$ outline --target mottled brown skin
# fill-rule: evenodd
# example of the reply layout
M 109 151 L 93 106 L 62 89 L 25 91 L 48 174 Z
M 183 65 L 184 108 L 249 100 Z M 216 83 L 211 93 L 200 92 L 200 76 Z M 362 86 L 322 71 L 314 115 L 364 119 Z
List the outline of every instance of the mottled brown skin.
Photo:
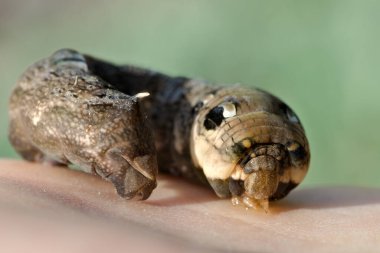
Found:
M 140 104 L 137 97 L 132 97 L 113 89 L 111 85 L 100 78 L 87 65 L 83 56 L 75 51 L 63 49 L 58 51 L 48 58 L 40 61 L 33 65 L 22 75 L 10 98 L 10 116 L 9 139 L 13 146 L 22 157 L 28 160 L 38 162 L 52 162 L 64 165 L 73 164 L 86 172 L 96 174 L 113 183 L 119 195 L 126 198 L 145 199 L 149 197 L 156 185 L 157 165 L 156 154 L 152 135 L 146 119 L 140 109 Z
M 310 159 L 309 145 L 302 125 L 293 110 L 278 98 L 262 90 L 238 86 L 226 87 L 213 86 L 206 82 L 180 77 L 172 77 L 156 72 L 130 66 L 117 66 L 85 55 L 89 67 L 95 69 L 103 79 L 115 85 L 116 89 L 128 94 L 147 91 L 152 95 L 143 103 L 153 123 L 160 170 L 168 172 L 210 185 L 220 198 L 232 197 L 233 203 L 253 207 L 260 206 L 267 210 L 269 201 L 283 198 L 302 181 L 307 172 Z

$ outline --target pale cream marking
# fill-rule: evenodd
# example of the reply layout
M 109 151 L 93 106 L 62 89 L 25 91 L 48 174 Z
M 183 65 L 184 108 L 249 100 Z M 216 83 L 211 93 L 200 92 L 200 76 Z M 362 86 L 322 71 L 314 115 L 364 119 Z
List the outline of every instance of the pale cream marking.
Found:
M 290 171 L 291 178 L 291 182 L 292 181 L 297 184 L 301 183 L 301 182 L 304 178 L 307 172 L 307 170 L 304 165 L 304 167 L 292 167 Z
M 78 76 L 75 76 L 75 80 L 73 86 L 76 86 L 78 83 Z
M 194 155 L 199 165 L 203 170 L 206 177 L 210 179 L 227 179 L 231 174 L 234 168 L 233 164 L 229 161 L 224 160 L 222 155 L 219 152 L 219 151 L 209 144 L 205 137 L 201 136 L 194 136 L 194 143 L 197 145 L 194 145 Z
M 211 100 L 215 97 L 213 96 L 215 95 L 209 94 L 203 99 L 205 100 L 202 101 L 205 106 L 210 100 Z
M 248 176 L 248 174 L 244 173 L 244 172 L 240 165 L 236 166 L 234 170 L 231 175 L 231 179 L 232 178 L 235 180 L 240 180 L 244 181 Z
M 300 145 L 298 143 L 294 142 L 292 144 L 287 147 L 288 151 L 294 152 L 294 151 L 298 149 Z
M 35 125 L 36 126 L 40 120 L 41 118 L 41 112 L 36 113 L 32 118 L 32 122 L 34 126 Z
M 137 93 L 137 94 L 133 96 L 140 99 L 143 98 L 150 96 L 150 93 L 148 92 L 139 92 L 141 93 Z
M 243 172 L 240 166 L 236 166 L 234 170 L 231 175 L 231 179 L 232 178 L 235 180 L 239 180 L 241 176 L 241 175 Z
M 224 118 L 228 118 L 232 117 L 236 115 L 236 108 L 234 104 L 232 103 L 227 103 L 222 105 L 223 109 L 223 116 Z
M 251 147 L 252 145 L 251 141 L 249 139 L 245 139 L 241 142 L 243 146 L 247 149 Z

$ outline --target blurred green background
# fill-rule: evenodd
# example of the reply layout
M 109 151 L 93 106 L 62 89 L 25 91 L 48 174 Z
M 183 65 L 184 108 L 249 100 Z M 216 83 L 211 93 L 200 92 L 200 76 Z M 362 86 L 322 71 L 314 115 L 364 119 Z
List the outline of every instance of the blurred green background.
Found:
M 155 69 L 170 74 L 201 78 L 218 83 L 240 83 L 260 87 L 273 93 L 289 103 L 300 117 L 309 137 L 312 153 L 312 164 L 304 185 L 327 184 L 350 184 L 372 186 L 379 186 L 380 170 L 380 98 L 380 49 L 380 1 L 306 1 L 302 0 L 294 1 L 234 1 L 226 0 L 196 1 L 175 0 L 145 1 L 80 1 L 68 0 L 64 1 L 38 0 L 22 1 L 0 0 L 0 157 L 17 158 L 7 139 L 7 101 L 13 85 L 28 65 L 60 48 L 68 47 L 119 63 L 130 63 Z

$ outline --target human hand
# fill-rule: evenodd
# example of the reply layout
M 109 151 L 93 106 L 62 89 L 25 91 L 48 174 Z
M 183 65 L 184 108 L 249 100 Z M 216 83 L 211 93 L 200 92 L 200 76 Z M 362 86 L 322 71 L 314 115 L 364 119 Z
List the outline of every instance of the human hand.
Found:
M 159 176 L 158 187 L 147 201 L 128 201 L 121 198 L 115 193 L 113 186 L 97 177 L 68 169 L 20 161 L 0 160 L 0 224 L 1 252 L 147 252 L 306 252 L 374 252 L 380 250 L 380 189 L 352 187 L 324 187 L 295 189 L 286 199 L 271 204 L 269 214 L 259 210 L 246 210 L 242 206 L 235 207 L 227 200 L 218 199 L 211 190 L 186 182 L 182 179 L 169 176 Z

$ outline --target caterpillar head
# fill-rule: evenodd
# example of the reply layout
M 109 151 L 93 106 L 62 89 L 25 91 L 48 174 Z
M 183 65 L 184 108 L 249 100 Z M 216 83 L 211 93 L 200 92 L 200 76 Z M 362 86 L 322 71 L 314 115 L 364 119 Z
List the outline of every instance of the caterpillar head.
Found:
M 309 148 L 304 130 L 297 116 L 287 105 L 277 98 L 261 90 L 234 87 L 220 89 L 215 94 L 211 94 L 203 101 L 194 122 L 192 133 L 192 157 L 195 162 L 203 171 L 211 186 L 220 197 L 234 197 L 235 202 L 240 199 L 248 206 L 254 206 L 256 202 L 266 208 L 268 201 L 282 198 L 303 180 L 308 169 L 310 157 Z

